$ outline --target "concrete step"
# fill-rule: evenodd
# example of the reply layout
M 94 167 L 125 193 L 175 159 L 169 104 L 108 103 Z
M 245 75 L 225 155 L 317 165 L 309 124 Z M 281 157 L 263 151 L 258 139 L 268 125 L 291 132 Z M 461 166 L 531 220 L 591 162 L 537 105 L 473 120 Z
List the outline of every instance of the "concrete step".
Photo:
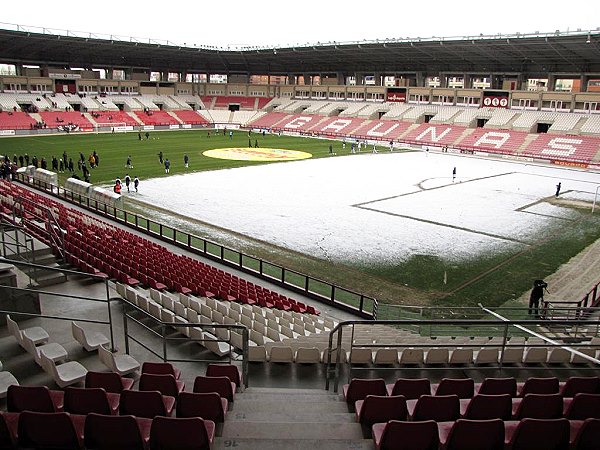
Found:
M 290 405 L 286 408 L 278 407 L 265 411 L 253 411 L 249 409 L 241 412 L 235 404 L 233 411 L 230 411 L 226 417 L 226 422 L 243 422 L 247 421 L 258 422 L 266 422 L 270 423 L 277 422 L 302 423 L 320 422 L 321 423 L 356 423 L 355 414 L 347 412 L 347 408 L 343 405 L 345 411 L 343 412 L 324 410 L 317 406 L 315 411 L 311 406 L 309 410 L 298 411 L 298 405 Z
M 363 440 L 363 435 L 360 424 L 356 423 L 302 422 L 302 426 L 298 426 L 293 420 L 289 422 L 281 422 L 229 421 L 226 420 L 223 427 L 222 438 L 264 439 L 269 440 L 285 440 L 286 442 L 292 440 Z M 320 444 L 319 448 L 329 448 L 321 445 Z
M 283 400 L 267 400 L 259 398 L 255 400 L 247 400 L 241 397 L 238 393 L 235 400 L 233 410 L 235 413 L 254 414 L 260 412 L 274 412 L 283 414 L 287 414 L 310 408 L 313 412 L 317 411 L 327 413 L 348 413 L 348 408 L 345 402 L 339 401 L 293 401 L 289 399 Z
M 357 440 L 343 439 L 337 440 L 323 439 L 317 440 L 313 439 L 293 440 L 274 440 L 262 439 L 240 438 L 226 438 L 220 437 L 215 439 L 212 449 L 217 450 L 235 448 L 239 450 L 312 450 L 318 449 L 335 450 L 373 450 L 375 447 L 372 440 L 363 439 Z

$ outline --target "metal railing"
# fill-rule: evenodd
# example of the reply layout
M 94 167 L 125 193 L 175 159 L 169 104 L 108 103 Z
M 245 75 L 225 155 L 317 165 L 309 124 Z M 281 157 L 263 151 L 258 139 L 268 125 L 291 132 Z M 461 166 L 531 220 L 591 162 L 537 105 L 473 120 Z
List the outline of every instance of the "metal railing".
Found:
M 22 174 L 18 174 L 18 181 L 41 190 L 48 194 L 62 199 L 145 234 L 181 248 L 193 253 L 255 276 L 321 302 L 329 304 L 367 319 L 375 318 L 377 304 L 376 299 L 331 283 L 247 254 L 206 239 L 150 219 L 143 216 L 90 198 L 38 180 L 32 180 Z

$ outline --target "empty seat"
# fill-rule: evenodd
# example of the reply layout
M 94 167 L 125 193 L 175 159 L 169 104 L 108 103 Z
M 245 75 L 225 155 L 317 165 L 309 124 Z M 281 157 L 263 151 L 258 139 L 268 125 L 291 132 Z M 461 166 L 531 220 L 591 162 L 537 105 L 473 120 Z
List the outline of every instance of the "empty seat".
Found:
M 176 417 L 201 417 L 212 421 L 216 423 L 223 423 L 228 409 L 228 403 L 227 399 L 222 397 L 216 392 L 205 393 L 183 392 L 178 397 L 176 408 Z
M 573 440 L 571 448 L 575 450 L 597 450 L 600 439 L 600 419 L 594 418 L 587 419 L 577 427 Z M 574 425 L 574 422 L 570 423 Z
M 234 383 L 226 376 L 211 377 L 203 376 L 197 376 L 194 381 L 193 392 L 200 393 L 216 392 L 222 397 L 227 399 L 230 403 L 234 401 L 234 395 L 236 387 Z
M 400 355 L 399 360 L 400 365 L 418 365 L 423 363 L 424 359 L 424 352 L 422 348 L 407 348 L 402 351 Z
M 279 363 L 289 363 L 293 362 L 293 356 L 294 356 L 292 348 L 289 346 L 274 346 L 270 348 L 269 357 L 269 361 Z
M 100 359 L 106 367 L 122 376 L 135 372 L 140 368 L 140 364 L 134 358 L 127 354 L 114 354 L 109 350 L 102 346 L 98 347 L 98 352 Z
M 214 422 L 197 417 L 193 418 L 176 418 L 158 417 L 153 420 L 150 433 L 150 450 L 199 450 L 210 449 L 215 437 L 215 426 Z
M 441 444 L 441 448 L 445 450 L 504 450 L 505 429 L 504 423 L 501 419 L 479 420 L 458 419 L 455 423 L 447 422 L 438 424 Z
M 85 415 L 90 413 L 107 414 L 116 414 L 119 406 L 119 395 L 114 393 L 108 394 L 103 388 L 84 388 L 69 387 L 65 388 L 64 409 L 68 413 Z
M 480 394 L 493 395 L 508 394 L 512 397 L 516 397 L 517 393 L 517 380 L 513 377 L 508 377 L 506 378 L 485 378 L 482 383 L 478 386 L 477 393 Z
M 370 379 L 353 378 L 350 383 L 343 386 L 343 394 L 347 403 L 353 406 L 357 400 L 363 400 L 368 395 L 374 395 L 383 396 L 387 395 L 387 391 L 385 382 L 382 378 Z
M 83 346 L 86 351 L 92 351 L 96 350 L 100 346 L 106 346 L 111 342 L 103 333 L 94 331 L 86 331 L 79 325 L 74 321 L 72 323 L 72 334 L 74 338 L 79 344 Z
M 369 364 L 372 362 L 373 354 L 372 350 L 369 348 L 359 348 L 355 347 L 351 349 L 348 358 L 348 362 L 352 364 Z
M 600 419 L 600 394 L 579 393 L 572 398 L 568 398 L 564 400 L 564 417 L 570 420 L 584 420 L 590 418 Z
M 25 336 L 30 339 L 37 345 L 47 342 L 49 340 L 49 336 L 46 330 L 41 327 L 32 327 L 20 329 L 16 321 L 14 321 L 7 313 L 6 318 L 7 326 L 10 332 L 17 340 L 20 345 L 22 337 Z
M 377 423 L 372 426 L 372 434 L 376 450 L 437 450 L 440 442 L 437 423 L 433 420 L 412 422 L 391 420 L 386 423 Z
M 565 383 L 560 383 L 560 394 L 564 397 L 573 397 L 579 393 L 584 393 L 595 394 L 600 393 L 600 377 L 592 376 L 594 377 L 578 377 L 574 376 L 567 379 Z
M 183 391 L 185 387 L 185 383 L 180 380 L 176 380 L 174 376 L 170 374 L 162 374 L 142 373 L 139 382 L 139 391 L 158 391 L 163 395 L 173 397 L 177 399 L 179 395 L 179 393 Z
M 64 391 L 54 391 L 50 390 L 45 386 L 23 386 L 13 385 L 8 388 L 7 395 L 7 410 L 10 412 L 21 412 L 27 410 L 39 412 L 58 412 L 63 410 L 64 404 Z
M 168 362 L 144 362 L 142 365 L 141 372 L 142 374 L 146 373 L 151 374 L 169 374 L 174 375 L 175 379 L 179 380 L 181 375 L 181 370 L 174 365 Z
M 482 420 L 495 419 L 510 420 L 512 416 L 512 397 L 508 394 L 489 395 L 485 394 L 477 394 L 471 400 L 461 400 L 461 416 L 466 419 L 475 420 Z
M 41 412 L 25 411 L 20 414 L 18 424 L 18 440 L 19 446 L 25 448 L 48 449 L 78 450 L 83 448 L 83 436 L 85 416 L 72 416 L 65 412 L 55 412 L 49 413 Z
M 406 400 L 404 396 L 381 396 L 369 395 L 363 400 L 359 400 L 355 402 L 356 420 L 363 425 L 370 429 L 373 424 L 378 423 L 385 423 L 391 420 L 407 420 L 407 411 Z
M 16 439 L 19 413 L 6 413 L 0 412 L 0 449 L 5 450 L 11 450 L 17 448 L 16 443 Z
M 301 347 L 296 349 L 296 352 L 294 358 L 294 362 L 301 364 L 316 364 L 321 362 L 321 352 L 318 348 L 314 347 Z
M 93 413 L 87 415 L 84 428 L 84 441 L 86 449 L 93 450 L 111 450 L 115 449 L 130 450 L 143 450 L 147 449 L 150 436 L 150 431 L 152 420 L 147 418 L 137 418 L 132 415 L 122 415 L 118 416 L 108 415 L 101 415 Z
M 436 387 L 435 383 L 432 387 L 436 395 L 450 395 L 454 394 L 463 399 L 467 399 L 473 397 L 474 393 L 474 380 L 470 378 L 460 379 L 443 378 Z
M 77 361 L 70 361 L 66 363 L 58 365 L 44 354 L 42 350 L 40 355 L 43 368 L 52 378 L 57 385 L 62 388 L 78 383 L 82 383 L 85 379 L 87 373 L 87 369 Z
M 431 395 L 431 389 L 430 380 L 426 378 L 415 379 L 399 378 L 393 385 L 391 384 L 387 385 L 388 395 L 403 395 L 408 400 L 417 399 L 422 395 Z
M 449 363 L 449 349 L 444 347 L 440 348 L 432 348 L 428 350 L 425 356 L 425 364 L 433 365 L 444 364 Z
M 46 357 L 54 362 L 58 362 L 66 359 L 68 355 L 66 349 L 61 345 L 57 343 L 46 343 L 36 347 L 35 343 L 26 336 L 23 336 L 22 341 L 23 348 L 30 354 L 31 354 L 38 365 L 42 366 L 41 353 L 43 352 L 46 356 Z
M 537 419 L 527 418 L 517 422 L 513 421 L 505 423 L 505 449 L 510 450 L 569 450 L 570 425 L 568 420 L 564 418 L 554 419 Z
M 227 376 L 232 382 L 236 384 L 237 388 L 241 388 L 243 380 L 241 371 L 237 365 L 231 364 L 211 364 L 213 363 L 207 365 L 206 376 Z
M 109 393 L 119 393 L 126 389 L 131 389 L 135 381 L 134 379 L 123 377 L 114 372 L 100 372 L 88 371 L 85 380 L 85 388 L 102 388 Z
M 547 419 L 553 419 L 562 417 L 563 413 L 563 400 L 561 394 L 527 394 L 521 399 L 515 399 L 515 402 L 513 406 L 513 416 L 516 420 L 520 420 L 524 418 Z
M 170 416 L 175 406 L 175 397 L 163 396 L 159 391 L 141 391 L 125 390 L 121 393 L 119 409 L 121 415 L 133 415 L 137 417 L 153 418 L 157 416 Z
M 435 420 L 436 422 L 453 421 L 460 417 L 460 404 L 458 396 L 453 394 L 453 395 L 436 396 L 426 395 L 421 396 L 418 400 L 413 400 L 407 401 L 409 416 L 413 421 Z
M 381 348 L 376 350 L 373 359 L 373 363 L 376 365 L 392 365 L 398 363 L 398 352 L 396 348 Z
M 12 385 L 19 385 L 18 381 L 13 374 L 7 371 L 0 371 L 0 399 L 5 398 L 7 394 L 8 387 Z
M 531 393 L 536 394 L 553 394 L 559 392 L 559 382 L 558 378 L 554 377 L 547 377 L 543 378 L 537 377 L 530 377 L 522 384 L 518 382 L 518 396 L 523 397 L 527 394 Z

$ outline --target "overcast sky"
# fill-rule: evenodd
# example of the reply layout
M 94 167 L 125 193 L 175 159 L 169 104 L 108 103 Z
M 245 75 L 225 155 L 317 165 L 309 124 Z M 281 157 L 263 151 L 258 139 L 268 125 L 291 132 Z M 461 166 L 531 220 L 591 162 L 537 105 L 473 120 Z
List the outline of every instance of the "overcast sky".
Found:
M 595 29 L 600 26 L 596 0 L 580 0 L 573 4 L 562 2 L 528 2 L 520 0 L 507 0 L 500 2 L 481 0 L 476 2 L 429 0 L 425 2 L 393 0 L 364 1 L 306 0 L 300 2 L 264 0 L 254 2 L 250 1 L 204 2 L 200 0 L 178 0 L 174 2 L 127 0 L 119 2 L 81 3 L 69 2 L 58 4 L 40 0 L 29 0 L 24 8 L 16 7 L 4 7 L 0 19 L 0 28 L 14 29 L 14 25 L 48 28 L 48 32 L 63 30 L 92 33 L 100 37 L 111 35 L 168 41 L 174 44 L 228 46 L 265 46 L 282 47 L 287 45 L 395 38 L 444 37 L 500 33 L 505 34 Z

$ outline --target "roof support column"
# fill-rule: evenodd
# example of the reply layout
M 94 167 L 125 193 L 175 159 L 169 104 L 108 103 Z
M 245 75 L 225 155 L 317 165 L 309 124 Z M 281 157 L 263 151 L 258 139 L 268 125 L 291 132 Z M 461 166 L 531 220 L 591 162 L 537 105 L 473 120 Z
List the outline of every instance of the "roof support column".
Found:
M 556 87 L 556 77 L 554 74 L 550 74 L 549 72 L 548 76 L 547 87 L 547 91 L 555 91 Z
M 473 76 L 470 74 L 466 74 L 466 72 L 463 76 L 463 88 L 466 89 L 472 89 L 473 87 Z
M 588 85 L 590 77 L 587 75 L 581 75 L 580 80 L 580 92 L 587 92 L 588 90 Z
M 342 72 L 337 72 L 337 84 L 340 85 L 346 85 L 346 78 L 344 73 Z

